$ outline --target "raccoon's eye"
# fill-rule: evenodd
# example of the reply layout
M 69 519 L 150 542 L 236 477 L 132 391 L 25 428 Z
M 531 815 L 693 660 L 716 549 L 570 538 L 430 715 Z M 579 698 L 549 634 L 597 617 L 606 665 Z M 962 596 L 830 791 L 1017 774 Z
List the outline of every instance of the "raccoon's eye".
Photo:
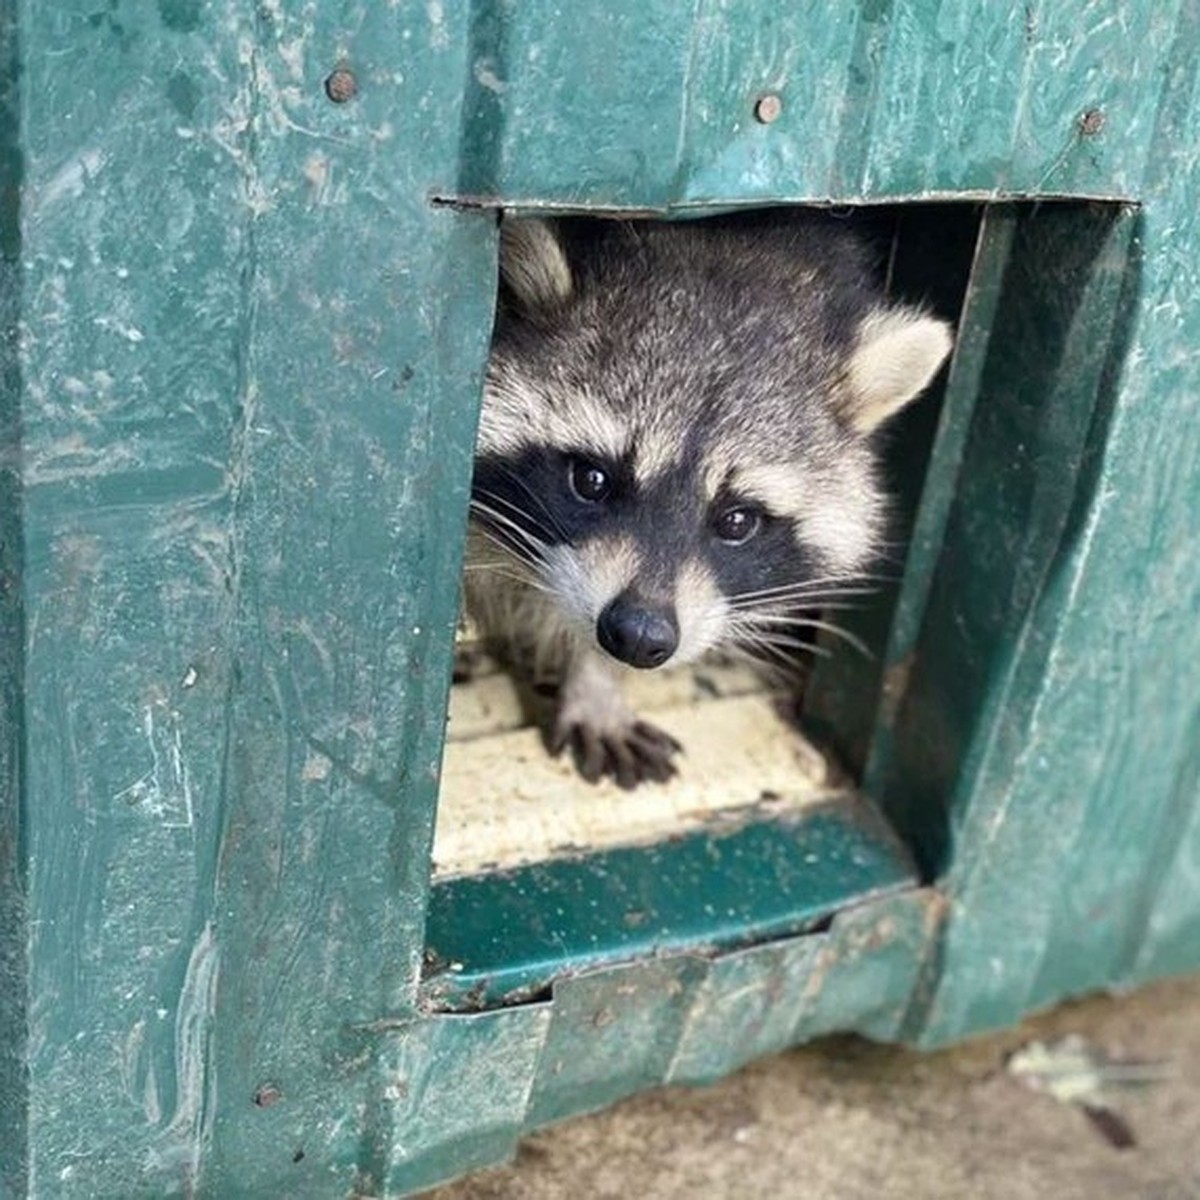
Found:
M 714 532 L 721 541 L 734 545 L 744 543 L 757 533 L 762 523 L 762 513 L 757 509 L 749 507 L 727 509 L 717 517 L 713 525 Z
M 571 490 L 578 499 L 591 503 L 597 503 L 605 499 L 611 490 L 612 484 L 609 473 L 603 468 L 592 462 L 581 459 L 571 459 L 568 476 Z

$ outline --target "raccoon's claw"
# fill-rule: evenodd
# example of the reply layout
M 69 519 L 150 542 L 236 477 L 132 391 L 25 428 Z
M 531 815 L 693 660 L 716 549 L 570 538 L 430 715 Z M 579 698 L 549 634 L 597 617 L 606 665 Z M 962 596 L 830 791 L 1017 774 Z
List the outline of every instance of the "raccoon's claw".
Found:
M 570 746 L 577 769 L 586 781 L 594 783 L 609 775 L 623 789 L 630 790 L 643 781 L 665 782 L 678 772 L 671 757 L 682 749 L 681 744 L 668 734 L 647 722 L 637 721 L 630 725 L 616 730 L 600 730 L 585 724 L 562 724 L 556 730 L 550 744 L 551 752 L 557 755 Z

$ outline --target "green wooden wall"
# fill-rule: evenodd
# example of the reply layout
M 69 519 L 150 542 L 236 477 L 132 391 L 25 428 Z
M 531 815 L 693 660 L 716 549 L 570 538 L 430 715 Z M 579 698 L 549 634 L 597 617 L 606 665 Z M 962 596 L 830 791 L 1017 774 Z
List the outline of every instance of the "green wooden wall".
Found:
M 1200 291 L 1200 4 L 1195 0 L 874 0 L 829 4 L 511 4 L 498 0 L 156 0 L 10 0 L 0 15 L 0 957 L 0 1194 L 73 1197 L 396 1195 L 510 1153 L 520 1131 L 659 1082 L 708 1080 L 754 1056 L 835 1029 L 935 1043 L 1011 1021 L 1066 994 L 1194 967 L 1200 959 L 1200 554 L 1200 363 L 1195 295 Z M 418 1005 L 431 834 L 474 421 L 494 295 L 496 206 L 679 213 L 762 201 L 915 201 L 955 197 L 1004 202 L 988 210 L 886 663 L 888 690 L 864 762 L 866 784 L 919 854 L 929 886 L 840 913 L 825 931 L 728 953 L 641 960 L 562 980 L 548 1000 L 469 1015 L 431 1013 Z M 358 94 L 335 104 L 324 83 L 339 66 L 353 72 Z M 752 109 L 766 91 L 782 97 L 780 120 L 760 125 Z M 1014 204 L 1052 196 L 1103 199 L 1107 206 Z

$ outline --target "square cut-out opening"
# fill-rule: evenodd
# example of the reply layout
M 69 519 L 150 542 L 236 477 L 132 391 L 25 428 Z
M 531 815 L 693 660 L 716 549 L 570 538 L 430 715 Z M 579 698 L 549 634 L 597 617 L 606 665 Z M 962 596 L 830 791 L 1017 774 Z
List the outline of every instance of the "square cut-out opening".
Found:
M 793 809 L 821 803 L 849 781 L 802 733 L 797 719 L 804 678 L 817 657 L 880 656 L 886 627 L 873 630 L 870 641 L 818 631 L 811 652 L 798 651 L 772 675 L 718 653 L 682 669 L 627 673 L 622 685 L 634 710 L 661 725 L 685 747 L 674 780 L 626 791 L 607 779 L 592 785 L 581 779 L 568 754 L 553 758 L 546 750 L 544 733 L 552 705 L 463 629 L 451 700 L 434 857 L 435 877 L 441 878 L 542 860 L 559 854 L 646 841 L 698 827 L 716 814 L 765 805 Z M 940 205 L 920 208 L 878 208 L 857 221 L 879 258 L 879 270 L 890 299 L 917 301 L 954 321 L 957 316 L 979 219 L 975 207 Z M 885 433 L 885 453 L 890 454 L 889 492 L 902 492 L 890 538 L 903 540 L 939 405 L 940 382 Z M 885 590 L 879 582 L 900 574 L 894 540 L 889 542 L 886 560 L 856 592 L 846 611 L 875 604 Z M 845 612 L 824 611 L 818 618 L 841 629 Z M 927 260 L 935 245 L 939 269 L 932 271 Z
M 901 693 L 910 678 L 895 663 L 897 628 L 912 643 L 947 553 L 932 531 L 954 529 L 955 482 L 964 456 L 1025 455 L 1027 447 L 990 446 L 969 435 L 976 396 L 992 365 L 1019 352 L 1024 321 L 1003 314 L 1026 309 L 1019 273 L 1040 255 L 1039 239 L 1068 248 L 1059 270 L 1072 274 L 1079 295 L 1119 206 L 1060 204 L 1040 223 L 1037 206 L 938 203 L 880 206 L 853 211 L 878 248 L 889 300 L 916 303 L 959 326 L 958 356 L 968 335 L 967 355 L 885 428 L 881 441 L 887 489 L 894 502 L 891 542 L 871 589 L 818 617 L 838 630 L 816 630 L 810 669 L 772 678 L 717 655 L 674 671 L 638 672 L 628 696 L 636 709 L 685 744 L 676 778 L 624 791 L 611 782 L 585 783 L 567 757 L 551 757 L 543 735 L 551 702 L 466 636 L 452 692 L 435 843 L 427 944 L 427 994 L 431 1004 L 465 1009 L 528 999 L 561 974 L 645 953 L 730 947 L 813 929 L 842 907 L 919 881 L 912 855 L 927 864 L 929 823 L 911 813 L 912 796 L 879 746 L 894 736 Z M 1038 355 L 1053 360 L 1071 329 L 1066 319 L 1046 327 Z M 1009 343 L 990 344 L 988 322 L 995 322 Z M 947 379 L 957 412 L 942 412 Z M 898 841 L 872 801 L 876 801 L 905 839 Z M 914 525 L 926 541 L 907 554 Z M 912 645 L 902 645 L 905 671 L 911 672 Z

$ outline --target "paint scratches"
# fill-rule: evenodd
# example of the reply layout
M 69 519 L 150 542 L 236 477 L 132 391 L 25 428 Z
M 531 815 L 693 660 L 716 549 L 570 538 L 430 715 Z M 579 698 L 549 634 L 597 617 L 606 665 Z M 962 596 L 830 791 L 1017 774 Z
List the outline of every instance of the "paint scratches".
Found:
M 184 753 L 182 727 L 178 713 L 170 712 L 156 718 L 156 706 L 146 705 L 143 710 L 143 731 L 151 761 L 149 770 L 113 796 L 113 800 L 139 810 L 148 816 L 161 822 L 164 828 L 192 828 L 194 824 L 194 804 L 190 775 Z
M 211 921 L 206 923 L 192 950 L 180 992 L 175 1029 L 175 1106 L 161 1144 L 150 1151 L 147 1166 L 152 1172 L 184 1167 L 192 1181 L 197 1178 L 214 1108 L 211 1094 L 216 1085 L 207 1068 L 219 970 L 219 952 Z

